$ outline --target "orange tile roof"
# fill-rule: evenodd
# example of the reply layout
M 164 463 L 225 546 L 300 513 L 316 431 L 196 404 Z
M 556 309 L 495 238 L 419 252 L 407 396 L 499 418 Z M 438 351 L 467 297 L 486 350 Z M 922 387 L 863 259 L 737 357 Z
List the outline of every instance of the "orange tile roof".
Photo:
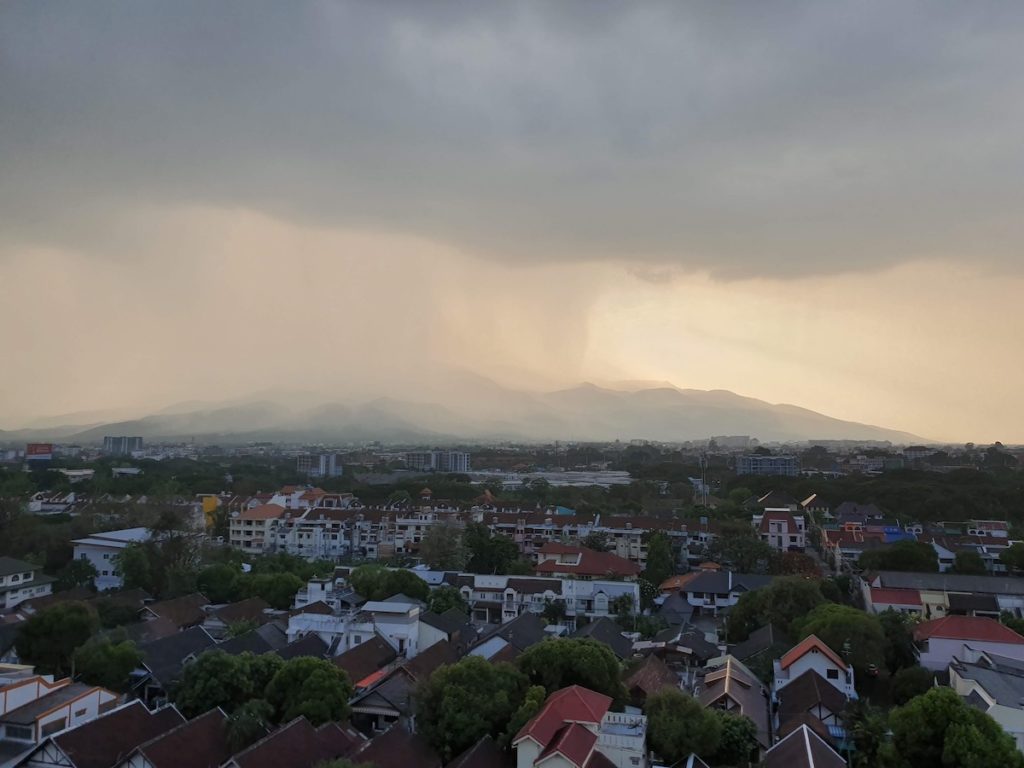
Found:
M 285 512 L 285 508 L 277 504 L 265 504 L 241 512 L 237 519 L 242 520 L 264 521 L 278 518 Z
M 847 671 L 848 665 L 844 660 L 815 635 L 810 635 L 795 646 L 780 658 L 780 665 L 782 669 L 786 669 L 813 649 L 817 650 L 842 669 Z
M 914 631 L 915 640 L 938 638 L 1020 645 L 1024 644 L 1024 637 L 994 619 L 981 617 L 965 616 L 948 616 L 919 624 Z

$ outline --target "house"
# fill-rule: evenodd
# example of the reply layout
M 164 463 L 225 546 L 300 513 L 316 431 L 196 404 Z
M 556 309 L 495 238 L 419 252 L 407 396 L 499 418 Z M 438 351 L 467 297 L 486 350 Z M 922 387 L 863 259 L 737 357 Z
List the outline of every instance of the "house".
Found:
M 805 547 L 805 524 L 803 515 L 796 515 L 787 509 L 767 508 L 760 514 L 755 514 L 752 518 L 752 523 L 761 540 L 779 552 L 786 552 L 791 551 L 802 552 Z
M 965 644 L 976 651 L 984 651 L 1012 659 L 1024 660 L 1024 637 L 994 619 L 968 616 L 947 616 L 942 618 L 923 622 L 914 627 L 914 638 L 920 649 L 920 664 L 927 668 L 937 670 L 946 669 L 955 657 L 960 655 Z
M 753 660 L 767 656 L 773 659 L 781 655 L 792 646 L 792 642 L 787 635 L 775 626 L 770 623 L 752 631 L 747 639 L 730 647 L 729 652 L 733 657 L 748 665 Z
M 387 642 L 382 638 L 376 635 L 372 635 L 358 645 L 333 658 L 333 663 L 347 673 L 354 687 L 358 691 L 375 683 L 381 671 L 388 668 L 398 657 L 397 651 Z
M 991 716 L 1015 740 L 1018 750 L 1024 751 L 1024 662 L 983 651 L 978 651 L 966 646 L 951 662 L 948 669 L 950 687 L 968 703 Z
M 244 623 L 261 625 L 270 619 L 266 612 L 272 607 L 260 597 L 252 597 L 237 602 L 228 604 L 212 610 L 207 614 L 202 624 L 205 630 L 216 639 L 221 639 L 225 637 L 232 626 Z
M 774 689 L 776 696 L 789 684 L 809 670 L 814 671 L 848 698 L 856 698 L 853 669 L 835 652 L 815 635 L 810 635 L 795 646 L 774 662 Z
M 754 723 L 757 733 L 757 740 L 762 749 L 766 749 L 771 743 L 771 730 L 769 718 L 769 693 L 753 673 L 732 656 L 727 655 L 708 662 L 703 684 L 697 695 L 698 701 L 706 708 L 713 708 L 748 717 Z
M 24 561 L 4 556 L 0 558 L 0 610 L 12 609 L 27 600 L 51 594 L 53 583 L 56 579 L 39 572 L 38 567 Z
M 870 588 L 879 587 L 917 590 L 920 594 L 923 610 L 922 615 L 927 619 L 942 617 L 949 613 L 951 594 L 993 596 L 1000 612 L 1007 611 L 1019 618 L 1024 616 L 1024 579 L 1008 576 L 990 576 L 943 573 L 921 573 L 880 571 L 863 574 L 860 580 L 861 591 L 868 609 L 873 611 Z
M 359 610 L 318 614 L 305 612 L 289 617 L 288 637 L 293 640 L 308 634 L 315 634 L 330 647 L 330 654 L 338 654 L 355 647 L 371 637 L 377 636 L 387 641 L 397 653 L 412 658 L 421 650 L 421 602 L 391 598 L 386 601 L 367 601 Z M 444 634 L 427 627 L 422 632 L 425 643 L 437 642 Z
M 573 633 L 573 637 L 582 638 L 590 638 L 608 647 L 620 661 L 626 659 L 632 654 L 633 642 L 623 634 L 622 628 L 613 620 L 607 617 L 601 617 L 579 628 Z
M 172 622 L 174 626 L 181 630 L 202 624 L 205 620 L 207 615 L 203 607 L 209 605 L 209 600 L 200 593 L 194 593 L 176 598 L 149 604 L 142 611 L 143 620 L 164 619 Z
M 143 655 L 143 666 L 133 674 L 133 691 L 150 706 L 166 703 L 168 693 L 181 678 L 185 664 L 215 645 L 215 641 L 200 627 L 193 627 L 187 630 L 140 645 L 139 649 Z
M 516 619 L 498 627 L 481 638 L 476 646 L 469 651 L 470 655 L 477 655 L 491 661 L 511 661 L 523 651 L 548 637 L 545 631 L 546 623 L 534 613 L 524 613 Z
M 310 656 L 316 658 L 323 658 L 327 655 L 329 648 L 320 638 L 315 635 L 307 635 L 289 643 L 284 647 L 275 652 L 285 661 L 302 656 Z
M 802 725 L 766 751 L 763 768 L 846 768 L 846 761 L 837 753 L 816 733 L 806 725 Z
M 417 735 L 412 733 L 400 725 L 395 725 L 383 733 L 366 742 L 348 758 L 357 765 L 366 764 L 382 767 L 389 766 L 416 768 L 441 768 L 442 762 L 425 741 Z
M 319 764 L 350 755 L 364 743 L 365 739 L 352 728 L 333 723 L 326 723 L 318 728 L 313 726 L 305 717 L 300 716 L 236 754 L 224 764 L 221 768 L 276 768 L 283 765 L 292 768 L 313 768 Z
M 643 768 L 647 765 L 645 745 L 647 721 L 645 715 L 609 712 L 612 700 L 602 694 L 574 685 L 557 691 L 548 696 L 541 709 L 518 733 L 512 743 L 516 753 L 516 768 L 532 768 L 539 765 L 548 768 L 602 768 L 610 763 L 618 768 Z
M 181 768 L 185 766 L 192 768 L 217 768 L 231 757 L 231 750 L 227 742 L 227 717 L 221 709 L 215 708 L 187 722 L 181 724 L 141 744 L 115 764 L 115 768 Z
M 915 615 L 921 615 L 923 606 L 919 590 L 878 587 L 870 587 L 870 610 L 875 613 L 880 613 L 888 610 Z
M 631 703 L 635 706 L 642 707 L 649 696 L 664 689 L 669 688 L 678 690 L 680 686 L 679 676 L 674 672 L 657 656 L 652 654 L 646 657 L 642 663 L 630 674 L 626 677 L 624 684 L 629 694 Z
M 248 554 L 263 554 L 272 539 L 271 535 L 275 523 L 287 513 L 283 504 L 269 503 L 245 509 L 233 514 L 229 523 L 229 539 L 230 545 L 239 549 Z
M 687 601 L 693 609 L 694 615 L 706 615 L 717 616 L 719 612 L 733 607 L 744 593 L 765 587 L 771 583 L 773 577 L 751 574 L 742 574 L 729 571 L 706 570 L 701 572 L 684 587 Z
M 95 582 L 96 588 L 101 591 L 123 588 L 123 580 L 117 566 L 117 559 L 128 546 L 147 542 L 151 537 L 151 532 L 145 527 L 132 528 L 91 534 L 85 538 L 73 540 L 75 559 L 88 561 L 96 569 L 97 575 Z
M 34 675 L 14 680 L 0 687 L 0 734 L 0 761 L 8 761 L 36 747 L 48 737 L 58 732 L 81 725 L 116 707 L 121 699 L 117 693 L 100 687 L 72 682 L 68 679 L 53 681 L 52 677 Z
M 849 700 L 847 696 L 826 680 L 815 670 L 810 669 L 791 681 L 778 693 L 777 732 L 780 736 L 786 736 L 801 725 L 806 724 L 828 741 L 828 727 L 842 725 L 842 714 Z
M 515 762 L 513 756 L 500 749 L 494 740 L 488 735 L 450 762 L 445 768 L 514 768 Z
M 441 614 L 437 614 L 430 611 L 423 611 L 420 616 L 418 644 L 421 649 L 431 648 L 435 643 L 446 642 L 450 643 L 462 654 L 475 643 L 477 636 L 476 629 L 467 615 L 457 608 L 451 608 Z
M 629 560 L 608 552 L 600 552 L 580 546 L 570 546 L 555 542 L 545 542 L 536 555 L 537 561 L 533 571 L 539 576 L 567 576 L 577 579 L 620 579 L 630 581 L 635 580 L 643 570 L 640 566 Z
M 175 708 L 168 706 L 151 713 L 140 700 L 133 700 L 86 723 L 49 737 L 30 753 L 17 763 L 18 768 L 108 768 L 122 756 L 129 753 L 141 744 L 186 722 Z

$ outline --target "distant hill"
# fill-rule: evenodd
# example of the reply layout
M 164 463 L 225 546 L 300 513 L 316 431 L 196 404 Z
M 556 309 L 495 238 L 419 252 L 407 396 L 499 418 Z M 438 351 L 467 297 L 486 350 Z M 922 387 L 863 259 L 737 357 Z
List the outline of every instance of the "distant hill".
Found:
M 772 404 L 726 391 L 681 389 L 658 383 L 628 382 L 611 388 L 587 383 L 559 391 L 535 392 L 506 388 L 482 377 L 465 376 L 445 387 L 426 388 L 423 402 L 386 397 L 360 402 L 302 400 L 293 395 L 276 398 L 274 393 L 261 393 L 260 399 L 219 404 L 183 403 L 142 418 L 81 426 L 55 424 L 47 419 L 47 427 L 0 432 L 0 442 L 55 439 L 96 443 L 108 434 L 139 435 L 148 440 L 195 440 L 233 443 L 257 440 L 308 441 L 437 441 L 507 439 L 520 441 L 646 439 L 666 442 L 701 439 L 720 434 L 747 434 L 764 441 L 793 441 L 835 439 L 920 443 L 922 438 L 909 433 L 838 419 L 792 405 Z

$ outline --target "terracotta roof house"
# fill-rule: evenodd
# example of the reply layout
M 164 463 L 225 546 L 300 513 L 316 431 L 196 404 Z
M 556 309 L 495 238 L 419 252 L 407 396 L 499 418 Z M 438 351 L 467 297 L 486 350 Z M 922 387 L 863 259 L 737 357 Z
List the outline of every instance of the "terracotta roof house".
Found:
M 291 768 L 312 768 L 319 763 L 348 756 L 358 749 L 365 741 L 364 737 L 353 729 L 342 727 L 335 723 L 327 723 L 316 729 L 305 717 L 298 717 L 233 756 L 222 768 L 277 768 L 282 765 Z
M 649 696 L 666 688 L 679 689 L 679 678 L 657 655 L 649 655 L 632 673 L 627 676 L 624 682 L 632 703 L 636 706 L 642 707 Z
M 371 679 L 377 672 L 397 659 L 397 653 L 394 648 L 379 636 L 375 635 L 362 643 L 333 658 L 334 664 L 345 671 L 357 690 L 372 684 L 377 681 Z
M 774 662 L 774 688 L 777 694 L 791 682 L 799 677 L 805 672 L 812 669 L 847 697 L 856 699 L 857 695 L 854 686 L 854 670 L 836 652 L 815 635 L 810 635 L 788 651 Z
M 524 725 L 513 741 L 518 766 L 566 766 L 572 768 L 595 768 L 599 766 L 641 764 L 645 762 L 646 717 L 639 715 L 610 712 L 611 698 L 579 686 L 569 686 L 549 695 L 540 711 Z
M 178 629 L 186 629 L 203 623 L 207 615 L 203 608 L 209 604 L 209 600 L 200 593 L 194 593 L 181 597 L 150 604 L 143 609 L 144 618 L 160 618 L 170 620 Z
M 395 725 L 388 730 L 367 742 L 348 759 L 358 764 L 368 763 L 382 768 L 388 766 L 415 768 L 441 768 L 442 763 L 440 759 L 421 737 L 411 733 L 399 725 Z
M 769 695 L 767 690 L 750 670 L 733 657 L 727 655 L 710 663 L 704 679 L 703 688 L 697 697 L 703 707 L 719 709 L 748 717 L 756 726 L 758 742 L 762 748 L 767 748 L 771 742 L 769 715 Z
M 1024 660 L 1024 637 L 992 618 L 968 616 L 947 616 L 918 624 L 914 631 L 914 638 L 921 650 L 920 661 L 922 666 L 932 669 L 946 669 L 955 656 L 963 658 L 962 650 L 965 645 L 976 651 L 984 651 L 1012 659 Z
M 141 744 L 185 722 L 185 720 L 174 707 L 166 707 L 151 713 L 140 700 L 134 700 L 89 722 L 50 737 L 21 762 L 25 765 L 51 765 L 69 768 L 109 768 L 120 758 Z
M 846 768 L 846 761 L 841 757 L 816 733 L 806 725 L 802 725 L 769 749 L 765 755 L 764 768 Z
M 217 768 L 231 756 L 231 750 L 227 743 L 227 717 L 218 707 L 147 741 L 137 747 L 126 757 L 116 764 L 116 768 L 135 768 L 140 765 L 149 768 L 181 768 L 185 766 L 192 768 Z
M 631 561 L 608 552 L 600 552 L 583 547 L 565 545 L 557 542 L 545 542 L 537 553 L 537 563 L 534 569 L 535 574 L 539 576 L 571 576 L 578 579 L 596 579 L 617 578 L 629 581 L 635 580 L 642 571 L 641 567 Z

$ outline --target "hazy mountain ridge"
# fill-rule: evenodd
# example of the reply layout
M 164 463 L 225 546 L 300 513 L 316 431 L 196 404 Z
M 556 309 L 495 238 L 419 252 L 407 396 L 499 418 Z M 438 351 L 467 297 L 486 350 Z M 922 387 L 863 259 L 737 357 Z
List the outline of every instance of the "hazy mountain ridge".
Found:
M 506 388 L 484 378 L 463 378 L 449 388 L 426 389 L 423 402 L 383 395 L 363 402 L 264 394 L 250 401 L 235 400 L 221 404 L 196 403 L 195 411 L 180 403 L 142 418 L 78 426 L 68 425 L 0 432 L 0 441 L 51 440 L 97 442 L 109 434 L 139 435 L 148 440 L 189 440 L 234 443 L 261 440 L 326 442 L 375 440 L 392 441 L 523 440 L 584 440 L 647 439 L 661 441 L 694 440 L 729 434 L 750 435 L 764 441 L 796 441 L 822 439 L 887 440 L 897 443 L 921 442 L 921 438 L 906 432 L 837 419 L 793 405 L 776 405 L 723 390 L 679 389 L 659 382 L 650 387 L 615 389 L 589 384 L 548 392 L 531 392 Z

